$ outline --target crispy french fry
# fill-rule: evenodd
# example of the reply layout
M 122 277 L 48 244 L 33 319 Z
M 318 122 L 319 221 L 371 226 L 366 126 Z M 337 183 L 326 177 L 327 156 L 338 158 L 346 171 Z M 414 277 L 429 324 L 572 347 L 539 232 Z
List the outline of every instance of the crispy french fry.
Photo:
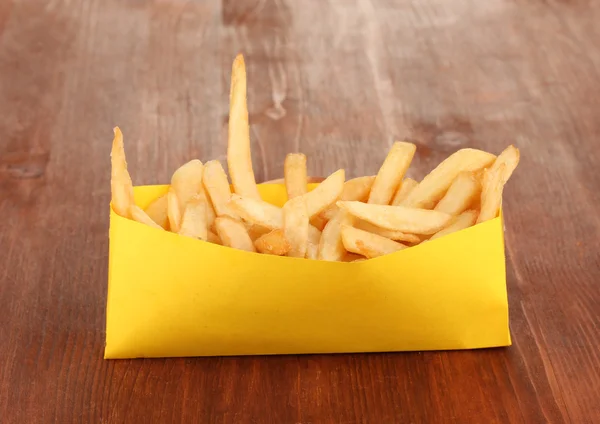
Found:
M 472 206 L 474 201 L 478 198 L 481 192 L 481 186 L 473 172 L 461 172 L 455 179 L 443 198 L 439 201 L 434 210 L 444 212 L 454 216 L 458 215 L 464 211 L 470 206 Z
M 227 176 L 220 162 L 216 160 L 207 162 L 204 166 L 204 174 L 202 179 L 203 185 L 212 203 L 216 216 L 228 215 L 235 219 L 239 219 L 239 217 L 231 208 L 229 204 L 232 195 Z
M 228 142 L 227 159 L 231 180 L 236 194 L 255 199 L 260 199 L 260 195 L 258 191 L 252 166 L 246 92 L 247 91 L 246 70 L 243 57 L 240 53 L 236 57 L 232 66 L 232 71 L 230 91 L 230 107 L 228 129 Z
M 329 220 L 321 215 L 321 214 L 317 215 L 316 215 L 310 219 L 310 224 L 312 225 L 321 231 L 322 231 Z
M 163 228 L 155 222 L 140 208 L 136 205 L 132 205 L 130 209 L 130 214 L 133 220 L 149 226 L 155 228 L 163 230 Z
M 182 215 L 180 207 L 180 203 L 178 198 L 173 188 L 170 188 L 167 194 L 167 208 L 170 231 L 178 233 L 180 228 Z
M 222 242 L 219 236 L 213 232 L 209 230 L 208 233 L 208 242 L 220 245 L 222 245 Z
M 411 163 L 416 150 L 416 144 L 405 142 L 395 142 L 383 163 L 375 179 L 370 192 L 368 203 L 387 205 L 390 203 Z
M 343 188 L 342 193 L 339 200 L 348 201 L 365 201 L 368 199 L 371 188 L 375 180 L 375 176 L 366 176 L 351 179 L 346 181 Z M 333 204 L 325 209 L 319 216 L 325 219 L 325 223 L 333 218 L 339 209 L 337 205 Z
M 483 222 L 496 217 L 501 206 L 503 189 L 519 162 L 520 158 L 520 153 L 518 149 L 511 145 L 502 152 L 491 167 L 485 171 L 482 180 L 481 208 L 477 223 Z
M 319 244 L 318 257 L 319 260 L 332 261 L 340 261 L 346 252 L 341 239 L 341 230 L 344 225 L 351 225 L 353 221 L 351 215 L 344 210 L 340 210 L 336 216 L 331 220 L 328 223 L 322 232 Z
M 255 241 L 254 244 L 258 252 L 280 256 L 286 255 L 290 251 L 291 245 L 286 238 L 282 229 L 276 229 L 262 236 Z
M 323 182 L 325 178 L 321 177 L 309 177 L 311 176 L 307 177 L 307 183 L 310 184 L 315 183 L 319 183 Z M 284 178 L 279 178 L 277 179 L 269 180 L 264 182 L 264 184 L 285 184 L 285 182 Z
M 247 197 L 243 197 L 234 193 L 230 203 L 233 210 L 244 220 L 252 224 L 258 224 L 271 230 L 283 228 L 283 216 L 282 209 L 263 201 Z
M 204 170 L 204 166 L 200 160 L 195 159 L 186 163 L 177 169 L 173 174 L 171 180 L 171 187 L 178 198 L 180 211 L 184 211 L 187 203 L 191 198 L 202 190 L 202 182 Z
M 305 258 L 308 245 L 309 222 L 306 204 L 303 196 L 299 197 L 295 197 L 287 201 L 283 208 L 283 228 L 285 239 L 289 242 L 290 246 L 287 256 Z
M 118 215 L 128 218 L 131 218 L 131 207 L 135 204 L 132 180 L 128 172 L 126 158 L 124 150 L 123 135 L 119 127 L 115 127 L 111 153 L 111 201 L 113 209 Z
M 187 203 L 182 218 L 180 227 L 178 234 L 184 236 L 206 240 L 208 239 L 208 234 L 207 215 L 206 211 L 207 205 L 206 199 L 202 196 L 197 194 L 190 199 Z
M 405 178 L 402 182 L 395 195 L 393 199 L 391 204 L 395 206 L 400 205 L 403 200 L 407 197 L 414 188 L 418 185 L 417 181 L 411 178 Z
M 483 151 L 469 148 L 465 148 L 457 151 L 442 162 L 421 181 L 408 195 L 400 205 L 417 208 L 432 208 L 443 196 L 459 173 L 465 171 L 475 172 L 490 165 L 497 158 L 493 154 Z
M 346 225 L 342 226 L 341 235 L 344 247 L 347 251 L 362 255 L 368 258 L 373 258 L 395 252 L 408 247 L 400 243 L 391 240 L 387 238 Z
M 304 195 L 307 207 L 308 214 L 310 218 L 318 214 L 337 201 L 342 193 L 345 177 L 345 171 L 341 169 L 332 174 L 327 178 L 318 186 L 310 192 Z
M 308 242 L 306 254 L 306 259 L 312 259 L 316 260 L 318 257 L 319 244 L 320 242 L 322 232 L 313 226 L 309 224 L 308 233 Z
M 167 208 L 168 208 L 167 196 L 166 194 L 159 197 L 150 203 L 144 210 L 149 217 L 156 223 L 164 229 L 166 230 L 169 228 L 169 224 Z
M 429 240 L 433 240 L 441 237 L 448 234 L 470 227 L 475 224 L 478 214 L 477 210 L 468 210 L 453 218 L 449 225 L 440 231 L 431 236 Z
M 307 193 L 307 179 L 306 156 L 300 153 L 291 153 L 286 156 L 284 164 L 284 173 L 285 183 L 288 199 L 303 195 Z
M 271 229 L 265 227 L 258 224 L 254 224 L 249 222 L 244 222 L 244 224 L 246 228 L 251 239 L 254 241 L 263 235 L 271 231 Z
M 341 259 L 342 262 L 355 262 L 367 259 L 363 256 L 355 253 L 348 252 L 347 251 Z
M 405 233 L 400 231 L 389 230 L 378 227 L 366 221 L 358 220 L 354 226 L 359 229 L 396 241 L 401 241 L 413 244 L 417 244 L 421 241 L 420 237 L 414 234 Z
M 222 216 L 215 219 L 214 225 L 218 235 L 223 245 L 229 247 L 252 252 L 256 251 L 253 243 L 243 223 L 228 216 Z
M 354 216 L 381 228 L 415 234 L 433 234 L 443 228 L 450 221 L 451 216 L 442 212 L 430 210 L 405 207 L 401 206 L 377 205 L 351 201 L 338 201 L 337 205 Z

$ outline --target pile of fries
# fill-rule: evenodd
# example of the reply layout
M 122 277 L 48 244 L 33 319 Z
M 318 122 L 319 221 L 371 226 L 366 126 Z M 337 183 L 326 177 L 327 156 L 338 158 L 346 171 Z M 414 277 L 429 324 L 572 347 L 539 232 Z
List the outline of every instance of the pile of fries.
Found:
M 284 166 L 284 181 L 288 198 L 282 209 L 262 200 L 254 176 L 251 159 L 246 89 L 246 71 L 242 55 L 238 55 L 233 63 L 230 96 L 230 109 L 227 160 L 231 184 L 220 162 L 215 160 L 203 163 L 195 158 L 174 171 L 168 193 L 154 201 L 144 210 L 135 205 L 132 180 L 128 172 L 121 130 L 116 126 L 111 155 L 112 170 L 111 177 L 112 207 L 116 214 L 156 228 L 237 249 L 268 254 L 329 261 L 359 261 L 392 253 L 455 232 L 496 217 L 500 211 L 503 188 L 519 162 L 519 150 L 511 145 L 497 156 L 484 151 L 468 148 L 459 150 L 443 161 L 420 182 L 405 177 L 417 147 L 409 142 L 395 142 L 376 175 L 347 180 L 342 168 L 326 178 L 312 191 L 308 191 L 306 156 L 300 153 L 288 153 Z

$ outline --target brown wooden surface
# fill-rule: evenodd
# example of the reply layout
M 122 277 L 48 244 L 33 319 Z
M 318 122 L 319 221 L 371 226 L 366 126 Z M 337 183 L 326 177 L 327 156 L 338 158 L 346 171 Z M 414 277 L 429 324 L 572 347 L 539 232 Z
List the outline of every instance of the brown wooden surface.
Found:
M 0 423 L 410 423 L 600 423 L 600 172 L 600 3 L 582 0 L 377 0 L 212 0 L 103 0 L 67 1 L 3 0 L 0 11 Z M 194 157 L 225 159 L 230 66 L 236 53 L 244 52 L 249 73 L 249 97 L 255 169 L 259 180 L 281 177 L 284 155 L 291 150 L 307 153 L 311 175 L 324 175 L 343 166 L 351 176 L 375 173 L 393 140 L 407 138 L 420 143 L 411 173 L 418 178 L 456 148 L 474 146 L 497 152 L 511 142 L 521 148 L 522 160 L 505 193 L 506 241 L 512 348 L 449 352 L 103 361 L 108 239 L 109 153 L 114 124 L 123 129 L 130 168 L 136 184 L 165 183 L 177 166 Z

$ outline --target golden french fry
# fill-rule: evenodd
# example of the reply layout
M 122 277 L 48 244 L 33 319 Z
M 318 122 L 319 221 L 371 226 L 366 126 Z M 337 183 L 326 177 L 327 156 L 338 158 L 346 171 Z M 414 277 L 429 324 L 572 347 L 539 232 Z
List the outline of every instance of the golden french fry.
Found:
M 309 221 L 306 204 L 304 199 L 301 195 L 300 197 L 295 197 L 287 201 L 283 207 L 283 228 L 285 239 L 289 242 L 290 246 L 288 256 L 305 258 L 308 245 Z
M 178 234 L 184 236 L 206 240 L 208 239 L 208 234 L 207 215 L 206 211 L 207 205 L 206 199 L 200 195 L 194 195 L 187 203 L 182 218 L 180 227 Z
M 421 239 L 420 237 L 414 234 L 405 233 L 400 231 L 389 230 L 378 227 L 366 221 L 358 220 L 354 226 L 359 229 L 396 241 L 401 241 L 413 244 L 417 244 L 420 243 Z
M 321 231 L 322 231 L 329 220 L 321 215 L 321 214 L 317 215 L 316 215 L 310 219 L 310 224 L 312 225 Z
M 271 231 L 271 229 L 265 227 L 258 224 L 254 224 L 249 222 L 244 222 L 244 224 L 249 235 L 252 240 L 254 241 L 263 235 Z
M 178 198 L 180 211 L 184 211 L 187 203 L 192 197 L 202 191 L 202 182 L 204 170 L 204 166 L 200 160 L 195 159 L 186 163 L 177 169 L 173 174 L 171 178 L 171 187 Z
M 113 209 L 118 215 L 128 218 L 131 218 L 131 207 L 135 204 L 133 186 L 131 178 L 128 172 L 126 158 L 124 150 L 123 135 L 119 127 L 115 127 L 111 153 L 111 201 Z
M 150 203 L 144 210 L 147 215 L 156 223 L 164 229 L 166 230 L 169 228 L 169 224 L 167 208 L 168 208 L 167 196 L 166 194 L 159 197 Z
M 260 195 L 258 191 L 252 166 L 246 92 L 247 91 L 246 70 L 243 57 L 240 53 L 235 59 L 232 66 L 232 71 L 230 91 L 230 105 L 228 129 L 228 140 L 227 159 L 231 180 L 234 188 L 234 192 L 245 197 L 256 199 L 260 199 Z
M 504 186 L 511 176 L 518 164 L 520 159 L 520 153 L 518 149 L 511 145 L 502 152 L 491 167 L 485 171 L 482 180 L 481 208 L 477 223 L 483 222 L 487 220 L 495 218 L 498 214 L 502 200 L 502 194 Z
M 163 230 L 163 228 L 155 222 L 140 208 L 136 205 L 132 205 L 130 209 L 130 214 L 133 220 L 149 226 L 155 228 Z
M 410 193 L 418 184 L 418 182 L 411 178 L 405 178 L 402 182 L 393 199 L 391 204 L 395 206 L 400 205 L 401 203 Z
M 180 203 L 178 198 L 173 188 L 170 188 L 167 194 L 167 210 L 170 230 L 175 233 L 178 233 L 180 229 L 182 215 L 180 207 Z
M 322 232 L 313 226 L 309 224 L 308 233 L 308 242 L 306 254 L 306 259 L 312 259 L 316 260 L 318 257 L 319 244 L 320 242 Z
M 433 234 L 443 228 L 450 221 L 451 216 L 445 213 L 437 211 L 399 206 L 380 205 L 351 201 L 338 201 L 337 205 L 354 216 L 381 228 L 415 234 Z
M 326 178 L 320 177 L 307 177 L 307 182 L 308 184 L 317 183 L 321 183 Z M 285 184 L 285 180 L 283 178 L 279 178 L 277 179 L 269 180 L 264 182 L 264 184 Z
M 399 251 L 407 247 L 407 246 L 384 237 L 346 225 L 343 225 L 341 231 L 341 236 L 344 247 L 347 251 L 362 255 L 370 259 L 376 257 Z
M 405 142 L 395 142 L 390 150 L 379 171 L 372 186 L 369 197 L 368 203 L 386 205 L 390 204 L 391 200 L 398 189 L 404 176 L 410 165 L 416 150 L 416 144 Z
M 468 210 L 453 218 L 449 225 L 440 231 L 431 236 L 429 240 L 433 240 L 441 237 L 448 234 L 470 227 L 475 224 L 478 214 L 477 210 Z
M 286 188 L 288 199 L 303 195 L 307 193 L 307 179 L 306 156 L 300 153 L 291 153 L 286 156 L 284 164 L 284 175 Z
M 313 190 L 303 196 L 306 202 L 308 214 L 310 218 L 318 214 L 337 201 L 342 193 L 345 177 L 345 171 L 340 169 L 329 176 Z
M 473 172 L 461 172 L 455 179 L 443 198 L 439 201 L 434 210 L 444 212 L 454 216 L 458 215 L 464 211 L 470 206 L 472 206 L 474 202 L 479 196 L 481 192 L 481 186 Z
M 229 203 L 232 195 L 227 176 L 220 162 L 216 160 L 207 162 L 204 166 L 204 174 L 202 179 L 203 185 L 212 203 L 215 212 L 217 216 L 228 215 L 235 219 L 239 219 L 239 216 L 231 210 Z
M 344 225 L 352 225 L 353 220 L 349 213 L 344 210 L 340 210 L 334 218 L 328 222 L 321 235 L 319 244 L 318 257 L 319 260 L 332 261 L 340 261 L 346 252 L 341 239 L 341 230 Z
M 371 188 L 375 180 L 375 176 L 366 176 L 351 179 L 345 182 L 343 188 L 342 193 L 339 200 L 350 201 L 365 201 L 368 199 Z M 325 219 L 325 223 L 334 217 L 339 210 L 338 206 L 334 204 L 325 209 L 319 216 Z
M 442 162 L 421 181 L 408 195 L 400 205 L 417 208 L 432 208 L 443 196 L 459 173 L 463 171 L 475 172 L 490 165 L 495 160 L 496 156 L 487 152 L 475 149 L 467 148 L 457 151 Z
M 256 250 L 252 241 L 243 223 L 228 216 L 216 217 L 214 225 L 223 246 L 225 246 L 248 251 L 255 252 Z
M 262 236 L 255 241 L 254 244 L 258 252 L 280 256 L 286 255 L 290 251 L 291 245 L 286 238 L 282 229 L 276 229 Z
M 348 252 L 347 251 L 341 259 L 342 262 L 355 262 L 367 259 L 363 256 L 355 253 Z
M 260 225 L 271 230 L 283 228 L 283 216 L 282 209 L 261 200 L 245 197 L 233 193 L 230 204 L 234 212 L 236 212 L 241 218 L 250 223 Z
M 218 235 L 213 232 L 209 230 L 208 233 L 208 242 L 220 245 L 222 245 L 222 242 Z

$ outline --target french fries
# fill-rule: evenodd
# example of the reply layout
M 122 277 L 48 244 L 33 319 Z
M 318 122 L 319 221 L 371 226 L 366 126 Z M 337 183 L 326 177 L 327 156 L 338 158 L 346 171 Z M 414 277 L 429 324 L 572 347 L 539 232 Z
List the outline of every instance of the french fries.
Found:
M 339 207 L 345 210 L 354 216 L 381 228 L 413 234 L 433 234 L 443 228 L 450 221 L 451 216 L 445 213 L 437 211 L 424 209 L 411 208 L 400 206 L 377 205 L 351 201 L 341 201 L 337 203 Z
M 115 213 L 126 218 L 131 217 L 131 207 L 135 204 L 134 199 L 133 184 L 127 168 L 127 164 L 124 150 L 123 135 L 119 127 L 115 127 L 111 155 L 111 202 Z
M 194 195 L 187 203 L 182 219 L 179 231 L 178 233 L 184 236 L 206 240 L 208 239 L 208 234 L 207 215 L 206 211 L 207 205 L 206 199 L 200 195 Z
M 229 112 L 227 161 L 231 186 L 227 174 L 219 161 L 211 160 L 204 163 L 197 159 L 187 162 L 174 172 L 167 193 L 151 202 L 143 210 L 135 203 L 132 179 L 128 172 L 122 132 L 115 126 L 111 152 L 111 202 L 113 213 L 157 229 L 227 247 L 256 253 L 326 261 L 357 262 L 397 252 L 425 242 L 429 243 L 450 234 L 497 217 L 502 204 L 503 189 L 519 162 L 519 150 L 511 145 L 498 155 L 471 148 L 458 150 L 443 161 L 419 182 L 405 177 L 416 152 L 416 145 L 408 142 L 395 142 L 375 175 L 346 180 L 346 171 L 342 168 L 325 178 L 307 176 L 307 157 L 300 153 L 290 153 L 286 157 L 283 168 L 284 179 L 268 181 L 272 184 L 284 184 L 288 200 L 277 206 L 262 200 L 256 184 L 252 166 L 246 93 L 247 87 L 245 63 L 239 54 L 232 65 Z M 308 183 L 321 183 L 309 192 Z
M 361 255 L 369 259 L 398 251 L 408 247 L 402 244 L 381 236 L 346 225 L 342 227 L 341 232 L 342 241 L 344 246 L 347 251 Z
M 409 194 L 418 184 L 416 180 L 409 178 L 405 178 L 402 182 L 392 201 L 391 205 L 397 206 L 401 204 L 402 202 Z
M 228 216 L 223 216 L 215 219 L 214 225 L 218 236 L 224 246 L 251 252 L 255 252 L 256 250 L 252 241 L 243 223 Z
M 254 243 L 255 246 L 258 252 L 280 256 L 286 255 L 291 249 L 291 245 L 286 238 L 282 229 L 276 229 L 258 238 Z
M 411 143 L 403 142 L 395 142 L 382 165 L 378 173 L 372 186 L 367 203 L 376 204 L 388 205 L 399 187 L 416 151 L 416 145 Z
M 475 172 L 484 168 L 491 164 L 496 158 L 494 155 L 484 151 L 469 148 L 465 148 L 458 151 L 450 156 L 440 164 L 415 187 L 401 203 L 400 205 L 417 208 L 432 208 L 443 196 L 459 173 L 465 171 Z
M 290 247 L 287 254 L 292 257 L 305 258 L 309 239 L 309 219 L 305 199 L 301 196 L 295 197 L 287 201 L 283 208 L 283 225 L 284 237 L 289 241 Z
M 133 220 L 147 225 L 155 228 L 163 230 L 163 228 L 150 218 L 147 213 L 136 205 L 132 205 L 130 209 L 130 214 Z
M 300 153 L 291 153 L 286 156 L 284 164 L 284 175 L 285 183 L 288 199 L 291 199 L 306 194 L 307 190 L 307 179 L 306 156 Z
M 240 53 L 235 59 L 232 68 L 232 73 L 230 93 L 230 108 L 228 128 L 229 129 L 228 138 L 227 160 L 230 174 L 235 193 L 247 197 L 255 199 L 260 199 L 260 195 L 257 188 L 251 160 L 250 141 L 247 102 L 246 96 L 247 86 L 245 62 L 242 55 Z
M 433 210 L 444 212 L 455 216 L 463 212 L 474 202 L 481 192 L 481 185 L 473 172 L 461 172 L 452 183 L 446 194 L 439 202 Z

